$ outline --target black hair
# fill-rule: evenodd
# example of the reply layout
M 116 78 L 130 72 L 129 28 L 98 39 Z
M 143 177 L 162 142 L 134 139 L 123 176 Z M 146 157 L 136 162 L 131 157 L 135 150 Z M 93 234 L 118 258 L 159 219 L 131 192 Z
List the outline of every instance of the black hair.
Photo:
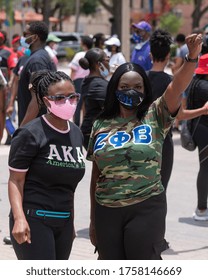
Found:
M 185 35 L 181 33 L 177 34 L 177 36 L 175 37 L 175 41 L 181 43 L 185 43 Z
M 115 93 L 118 87 L 119 82 L 122 75 L 128 72 L 133 71 L 139 74 L 143 78 L 144 86 L 144 99 L 142 103 L 137 112 L 137 116 L 139 120 L 143 117 L 150 105 L 153 101 L 152 91 L 150 82 L 144 70 L 140 65 L 128 62 L 127 62 L 120 65 L 113 74 L 108 84 L 106 96 L 104 104 L 104 108 L 98 118 L 103 119 L 110 119 L 119 116 L 120 110 L 119 104 L 120 104 L 117 98 Z
M 150 38 L 150 49 L 153 59 L 153 61 L 159 61 L 163 62 L 167 56 L 170 52 L 170 48 L 172 41 L 171 35 L 170 33 L 166 31 L 161 29 L 156 29 L 152 34 Z
M 17 33 L 15 33 L 14 35 L 13 33 L 12 39 L 16 39 L 14 38 L 19 37 L 21 36 Z
M 59 71 L 54 72 L 54 71 L 43 70 L 39 70 L 41 71 L 33 72 L 30 79 L 30 83 L 32 86 L 31 91 L 32 89 L 35 93 L 37 100 L 39 106 L 45 106 L 45 104 L 43 100 L 43 97 L 48 95 L 48 87 L 59 82 L 63 80 L 66 81 L 70 81 L 73 85 L 73 81 L 71 79 L 65 72 Z
M 112 51 L 112 45 L 106 45 L 106 49 L 110 52 Z M 115 52 L 117 53 L 121 51 L 121 48 L 117 46 L 116 47 Z
M 82 36 L 81 39 L 82 44 L 84 45 L 89 49 L 91 49 L 93 46 L 93 39 L 89 36 Z
M 37 34 L 40 40 L 40 41 L 45 42 L 46 42 L 48 35 L 49 32 L 48 27 L 46 23 L 42 21 L 34 21 L 29 23 L 28 22 L 29 27 L 29 31 L 33 34 Z
M 93 37 L 94 47 L 96 48 L 100 48 L 100 46 L 104 44 L 105 39 L 104 38 L 105 35 L 102 33 L 96 33 Z
M 89 69 L 91 71 L 96 69 L 96 64 L 100 61 L 101 63 L 106 55 L 104 51 L 102 49 L 98 48 L 92 48 L 86 52 L 85 56 L 79 60 L 79 63 L 82 68 L 86 70 Z

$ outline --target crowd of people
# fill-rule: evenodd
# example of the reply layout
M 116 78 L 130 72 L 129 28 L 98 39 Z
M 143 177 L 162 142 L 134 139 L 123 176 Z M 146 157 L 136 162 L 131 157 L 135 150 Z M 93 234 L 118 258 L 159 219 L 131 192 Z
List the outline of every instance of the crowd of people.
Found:
M 201 31 L 190 35 L 178 34 L 175 38 L 177 49 L 175 56 L 171 59 L 171 50 L 174 40 L 170 33 L 161 29 L 154 30 L 148 22 L 142 21 L 132 24 L 132 41 L 134 45 L 129 62 L 121 50 L 121 40 L 115 35 L 107 39 L 101 32 L 92 36 L 81 36 L 81 50 L 76 53 L 68 65 L 69 74 L 58 70 L 58 60 L 56 56 L 56 46 L 61 40 L 50 33 L 46 24 L 40 21 L 27 23 L 22 35 L 14 34 L 12 41 L 13 49 L 6 46 L 6 34 L 0 31 L 0 56 L 5 59 L 1 61 L 0 98 L 0 141 L 2 140 L 6 116 L 17 115 L 18 127 L 10 138 L 8 192 L 11 209 L 9 217 L 10 236 L 5 237 L 5 242 L 12 244 L 17 257 L 22 260 L 41 259 L 56 259 L 63 260 L 69 258 L 75 236 L 74 219 L 74 193 L 85 172 L 85 160 L 83 148 L 86 152 L 86 159 L 93 162 L 90 186 L 90 210 L 89 233 L 91 242 L 95 247 L 101 260 L 160 260 L 162 252 L 169 247 L 165 238 L 166 218 L 167 210 L 166 193 L 172 170 L 174 150 L 172 131 L 177 123 L 186 119 L 193 119 L 193 124 L 201 116 L 194 135 L 199 151 L 200 168 L 197 180 L 198 203 L 193 218 L 197 220 L 208 220 L 207 199 L 208 195 L 207 176 L 207 152 L 206 133 L 208 109 L 207 83 L 208 69 L 208 54 L 205 50 L 208 43 Z M 192 89 L 194 85 L 193 105 L 188 107 L 185 101 Z M 171 65 L 171 75 L 166 70 L 167 65 Z M 15 107 L 17 100 L 17 114 Z

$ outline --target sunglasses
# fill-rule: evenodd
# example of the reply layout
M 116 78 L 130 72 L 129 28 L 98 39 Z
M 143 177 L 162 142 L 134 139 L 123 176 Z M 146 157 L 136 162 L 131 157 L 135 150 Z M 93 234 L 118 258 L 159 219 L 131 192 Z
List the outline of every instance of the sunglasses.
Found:
M 55 104 L 60 105 L 65 103 L 67 99 L 69 101 L 71 105 L 75 105 L 79 102 L 80 98 L 80 94 L 78 93 L 70 93 L 70 95 L 69 96 L 59 95 L 51 96 L 47 96 L 48 99 L 55 102 Z

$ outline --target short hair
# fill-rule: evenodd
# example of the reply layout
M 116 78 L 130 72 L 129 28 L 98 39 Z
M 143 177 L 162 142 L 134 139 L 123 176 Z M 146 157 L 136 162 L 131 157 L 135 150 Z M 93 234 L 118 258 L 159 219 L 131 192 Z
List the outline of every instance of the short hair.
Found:
M 153 59 L 153 61 L 159 61 L 163 62 L 167 56 L 170 52 L 170 48 L 172 41 L 171 35 L 170 33 L 166 31 L 161 29 L 156 29 L 152 34 L 150 38 L 150 49 Z
M 181 33 L 177 34 L 177 36 L 175 37 L 175 41 L 181 43 L 185 43 L 185 35 Z
M 116 96 L 116 91 L 118 87 L 119 82 L 122 75 L 128 72 L 133 71 L 139 74 L 143 78 L 144 86 L 144 99 L 142 103 L 137 112 L 137 116 L 139 120 L 143 117 L 150 105 L 153 101 L 152 90 L 150 82 L 144 70 L 140 65 L 128 62 L 121 64 L 115 71 L 112 76 L 108 84 L 106 96 L 104 104 L 104 108 L 98 118 L 103 119 L 110 119 L 119 116 L 120 111 L 119 102 Z
M 30 32 L 33 34 L 37 34 L 40 39 L 40 41 L 45 42 L 46 42 L 48 35 L 49 32 L 48 27 L 46 23 L 42 21 L 35 21 L 28 23 Z
M 73 86 L 73 82 L 71 79 L 65 72 L 59 71 L 39 70 L 41 71 L 33 72 L 30 79 L 30 84 L 33 86 L 29 89 L 31 90 L 35 93 L 36 97 L 39 107 L 43 106 L 44 105 L 45 107 L 45 104 L 43 100 L 43 97 L 48 95 L 48 87 L 59 82 L 63 80 L 66 81 L 70 81 L 72 84 Z
M 93 39 L 89 36 L 82 36 L 81 39 L 82 44 L 84 45 L 89 49 L 91 49 L 93 46 Z
M 96 66 L 96 65 L 98 62 L 102 62 L 106 54 L 102 49 L 98 48 L 92 48 L 86 52 L 85 56 L 79 60 L 79 64 L 83 69 L 87 70 L 87 69 L 91 70 L 95 70 Z

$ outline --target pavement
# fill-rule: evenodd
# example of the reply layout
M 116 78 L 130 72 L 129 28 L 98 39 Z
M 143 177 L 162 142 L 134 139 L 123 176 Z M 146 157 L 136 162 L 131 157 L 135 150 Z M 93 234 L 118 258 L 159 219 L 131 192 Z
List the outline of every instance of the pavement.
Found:
M 192 215 L 196 207 L 196 180 L 198 169 L 198 159 L 197 150 L 190 152 L 182 148 L 180 142 L 180 134 L 175 131 L 173 136 L 174 142 L 174 162 L 173 169 L 167 192 L 168 210 L 166 222 L 166 239 L 169 243 L 170 249 L 166 250 L 162 255 L 164 260 L 208 260 L 208 221 L 204 222 L 194 221 Z M 91 163 L 86 160 L 86 172 L 84 177 L 77 188 L 75 196 L 75 222 L 76 236 L 70 257 L 71 260 L 97 260 L 97 254 L 94 254 L 94 249 L 89 240 L 88 228 L 89 224 L 89 190 L 91 171 Z M 0 229 L 0 260 L 17 260 L 11 245 L 5 245 L 3 241 L 4 236 L 7 236 L 9 232 L 8 227 L 8 221 L 9 205 L 7 189 L 8 173 L 7 161 L 10 146 L 0 145 Z

